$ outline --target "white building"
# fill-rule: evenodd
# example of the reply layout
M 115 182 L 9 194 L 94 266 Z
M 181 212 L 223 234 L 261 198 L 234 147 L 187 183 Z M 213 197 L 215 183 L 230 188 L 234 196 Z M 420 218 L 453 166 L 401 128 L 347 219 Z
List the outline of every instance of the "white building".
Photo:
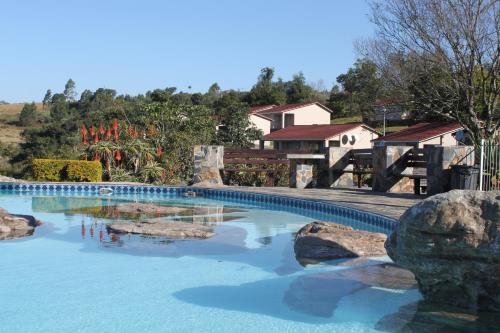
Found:
M 264 116 L 272 120 L 271 125 L 271 132 L 277 130 L 291 126 L 296 125 L 330 124 L 332 110 L 321 104 L 316 102 L 312 102 L 308 103 L 304 103 L 283 105 L 269 105 L 253 107 L 249 110 L 252 115 L 259 115 Z
M 297 150 L 320 151 L 324 148 L 331 147 L 343 147 L 357 149 L 364 149 L 372 147 L 372 140 L 378 138 L 379 134 L 372 128 L 362 123 L 351 123 L 353 124 L 331 125 L 296 125 L 287 127 L 270 133 L 262 138 L 266 142 L 272 142 L 275 149 L 282 150 Z
M 419 123 L 397 132 L 380 137 L 374 140 L 374 145 L 389 145 L 393 146 L 397 145 L 404 146 L 412 146 L 422 148 L 426 145 L 432 145 L 453 146 L 458 145 L 457 133 L 461 132 L 459 136 L 463 136 L 463 127 L 457 122 L 446 123 L 440 122 L 427 123 Z

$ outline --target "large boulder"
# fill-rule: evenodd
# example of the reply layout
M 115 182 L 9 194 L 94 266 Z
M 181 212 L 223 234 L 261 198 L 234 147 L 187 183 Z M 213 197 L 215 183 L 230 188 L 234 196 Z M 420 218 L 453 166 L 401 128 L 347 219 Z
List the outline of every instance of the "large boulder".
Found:
M 460 191 L 456 190 L 426 199 L 407 210 L 400 219 L 399 224 L 386 243 L 387 253 L 397 264 L 413 272 L 419 284 L 419 288 L 427 301 L 475 310 L 500 311 L 500 192 Z
M 33 216 L 9 214 L 6 210 L 0 208 L 0 240 L 13 239 L 24 237 L 32 235 L 35 229 L 41 222 L 37 221 Z
M 214 234 L 213 228 L 197 224 L 182 222 L 171 221 L 167 222 L 166 221 L 152 222 L 145 221 L 143 222 L 132 223 L 126 222 L 121 222 L 111 223 L 107 225 L 107 230 L 111 232 L 120 234 L 122 233 L 139 234 L 147 236 L 160 236 L 175 239 L 204 239 L 212 237 Z
M 313 222 L 303 227 L 296 236 L 294 248 L 296 256 L 300 259 L 328 260 L 332 259 L 349 258 L 365 256 L 380 256 L 386 254 L 384 243 L 387 238 L 385 234 L 356 230 L 349 226 L 328 222 Z

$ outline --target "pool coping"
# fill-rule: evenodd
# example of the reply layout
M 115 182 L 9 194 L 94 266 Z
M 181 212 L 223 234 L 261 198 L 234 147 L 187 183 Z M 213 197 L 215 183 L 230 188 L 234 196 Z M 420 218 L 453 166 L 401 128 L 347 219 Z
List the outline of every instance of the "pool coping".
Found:
M 218 187 L 167 186 L 163 185 L 154 185 L 134 183 L 81 183 L 51 182 L 0 182 L 0 190 L 10 190 L 23 192 L 28 191 L 43 191 L 51 193 L 57 192 L 70 193 L 85 193 L 90 194 L 98 191 L 102 188 L 109 188 L 118 194 L 142 193 L 157 194 L 182 195 L 188 192 L 210 199 L 222 199 L 228 201 L 238 201 L 251 204 L 273 204 L 286 209 L 304 209 L 309 211 L 336 215 L 385 229 L 389 231 L 394 229 L 398 222 L 395 218 L 337 203 L 330 200 L 306 198 L 291 195 L 268 193 L 254 192 L 248 189 L 240 190 L 236 188 Z

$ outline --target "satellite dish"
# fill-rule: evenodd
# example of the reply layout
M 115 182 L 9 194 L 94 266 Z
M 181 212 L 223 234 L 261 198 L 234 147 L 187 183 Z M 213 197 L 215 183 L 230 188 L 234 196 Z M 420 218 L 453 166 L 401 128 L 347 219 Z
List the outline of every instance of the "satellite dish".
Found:
M 455 139 L 460 142 L 462 142 L 465 138 L 465 134 L 463 130 L 462 129 L 458 130 L 455 134 Z
M 345 145 L 349 142 L 349 138 L 348 135 L 343 135 L 342 138 L 342 144 Z
M 351 138 L 350 142 L 349 140 L 350 145 L 354 145 L 357 140 L 357 135 L 354 134 L 350 136 Z

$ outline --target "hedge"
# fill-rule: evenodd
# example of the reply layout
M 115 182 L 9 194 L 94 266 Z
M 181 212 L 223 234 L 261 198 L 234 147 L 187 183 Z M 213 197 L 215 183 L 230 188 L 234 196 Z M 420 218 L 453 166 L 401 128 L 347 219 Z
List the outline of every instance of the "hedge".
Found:
M 98 161 L 66 160 L 38 159 L 34 159 L 32 163 L 32 168 L 34 180 L 39 181 L 51 181 L 56 182 L 60 181 L 81 182 L 98 182 L 102 181 L 102 164 Z

